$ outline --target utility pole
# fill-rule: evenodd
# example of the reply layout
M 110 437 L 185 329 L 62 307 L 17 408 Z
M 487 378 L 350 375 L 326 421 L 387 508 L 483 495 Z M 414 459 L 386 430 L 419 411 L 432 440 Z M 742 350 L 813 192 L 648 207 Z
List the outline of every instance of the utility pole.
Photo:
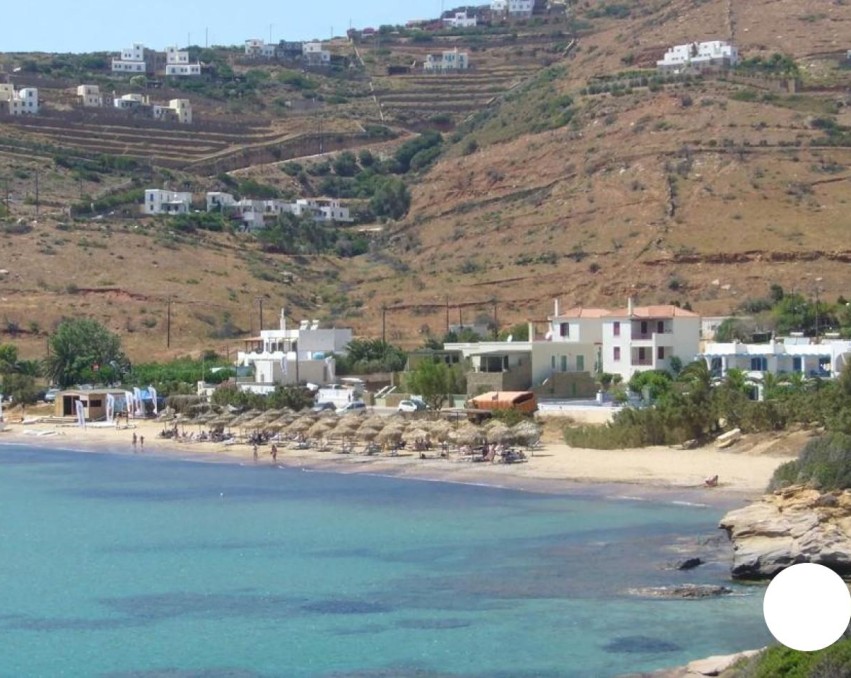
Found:
M 449 298 L 446 294 L 445 301 L 445 313 L 446 331 L 447 335 L 449 332 L 450 324 Z
M 259 304 L 259 331 L 263 330 L 263 297 L 256 297 Z
M 386 311 L 387 309 L 386 304 L 382 304 L 382 342 L 386 347 Z
M 35 171 L 35 197 L 36 213 L 36 217 L 40 216 L 39 215 L 39 173 L 37 168 Z
M 167 348 L 170 348 L 170 340 L 171 318 L 171 306 L 172 300 L 170 295 L 167 300 Z
M 820 332 L 819 323 L 819 283 L 824 279 L 818 276 L 815 280 L 816 285 L 815 286 L 815 342 L 818 343 L 819 341 L 819 330 Z

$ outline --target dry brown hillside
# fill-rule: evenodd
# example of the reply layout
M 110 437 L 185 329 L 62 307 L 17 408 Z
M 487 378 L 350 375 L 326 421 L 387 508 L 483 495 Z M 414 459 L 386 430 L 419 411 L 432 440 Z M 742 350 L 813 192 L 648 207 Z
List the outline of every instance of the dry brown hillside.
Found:
M 357 140 L 387 158 L 405 138 L 433 122 L 445 135 L 443 154 L 430 169 L 406 176 L 412 196 L 410 212 L 400 221 L 374 225 L 372 253 L 348 259 L 325 256 L 290 257 L 262 252 L 250 238 L 227 234 L 179 235 L 152 223 L 113 219 L 72 223 L 62 213 L 82 190 L 95 195 L 119 188 L 128 176 L 105 177 L 98 186 L 83 184 L 44 153 L 41 157 L 0 144 L 0 192 L 9 177 L 12 194 L 28 200 L 15 205 L 14 215 L 29 223 L 35 216 L 32 203 L 34 172 L 40 172 L 42 209 L 37 224 L 0 233 L 0 285 L 4 328 L 15 327 L 26 354 L 43 353 L 46 333 L 61 316 L 90 313 L 124 335 L 134 357 L 239 345 L 239 332 L 257 331 L 260 298 L 269 327 L 283 305 L 295 316 L 354 326 L 358 333 L 379 337 L 383 327 L 389 339 L 412 347 L 453 323 L 497 312 L 500 325 L 547 317 L 556 296 L 565 304 L 621 305 L 630 294 L 644 303 L 679 301 L 708 314 L 732 312 L 744 299 L 764 296 L 772 282 L 810 296 L 818 285 L 824 298 L 849 297 L 851 144 L 841 126 L 851 126 L 851 69 L 841 62 L 851 45 L 851 13 L 840 2 L 767 0 L 663 0 L 615 3 L 588 0 L 576 3 L 570 19 L 513 26 L 502 34 L 476 40 L 457 35 L 426 45 L 390 36 L 384 43 L 336 44 L 337 53 L 363 59 L 363 72 L 344 85 L 323 79 L 320 92 L 340 95 L 340 107 L 271 116 L 266 127 L 257 121 L 245 145 L 271 143 L 325 126 L 326 139 L 383 121 L 403 136 L 392 142 Z M 706 76 L 653 84 L 650 68 L 671 43 L 733 38 L 746 60 L 782 52 L 798 64 L 798 91 L 787 91 L 778 78 Z M 269 154 L 244 154 L 238 140 L 225 134 L 186 141 L 186 158 L 224 151 L 241 168 L 230 173 L 237 179 L 251 178 L 291 193 L 301 188 Z M 466 47 L 478 68 L 460 77 L 387 76 L 386 64 L 405 64 L 441 47 Z M 210 165 L 201 170 L 184 163 L 164 174 L 155 160 L 148 179 L 199 191 L 223 188 Z M 47 140 L 45 132 L 0 124 L 0 137 Z M 155 146 L 169 139 L 127 140 L 119 130 L 97 143 Z M 165 312 L 168 298 L 173 298 L 172 347 L 165 352 Z M 298 157 L 306 167 L 324 158 Z M 258 109 L 269 117 L 269 101 Z

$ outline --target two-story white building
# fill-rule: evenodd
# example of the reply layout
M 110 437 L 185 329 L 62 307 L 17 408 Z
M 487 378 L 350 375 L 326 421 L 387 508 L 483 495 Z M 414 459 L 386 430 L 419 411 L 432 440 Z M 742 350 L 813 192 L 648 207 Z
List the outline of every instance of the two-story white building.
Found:
M 262 58 L 271 59 L 276 57 L 277 53 L 277 45 L 265 43 L 262 39 L 255 38 L 246 40 L 244 48 L 246 56 L 252 58 Z
M 302 46 L 302 54 L 303 60 L 306 66 L 326 66 L 330 65 L 331 59 L 331 52 L 323 48 L 323 43 L 319 42 L 305 42 Z
M 143 44 L 135 44 L 131 47 L 122 49 L 120 56 L 112 59 L 112 73 L 146 74 L 147 70 L 145 58 L 145 48 Z
M 713 68 L 731 68 L 739 63 L 739 57 L 738 50 L 735 46 L 723 41 L 715 40 L 716 41 L 698 42 L 672 46 L 664 55 L 662 60 L 657 61 L 657 70 L 679 72 L 687 68 L 691 68 L 699 70 Z
M 637 372 L 647 370 L 671 370 L 671 358 L 675 356 L 685 365 L 693 361 L 699 353 L 701 319 L 698 314 L 670 305 L 635 307 L 630 299 L 627 309 L 611 311 L 602 319 L 602 366 L 604 372 L 621 375 L 626 382 Z
M 84 107 L 103 107 L 103 97 L 97 85 L 90 85 L 84 84 L 77 87 L 76 92 L 79 102 Z
M 237 366 L 253 367 L 254 375 L 250 380 L 237 380 L 240 389 L 258 393 L 270 393 L 279 383 L 284 385 L 308 382 L 321 385 L 336 381 L 334 354 L 346 355 L 347 347 L 353 337 L 352 329 L 320 329 L 318 321 L 301 321 L 297 328 L 288 328 L 284 310 L 282 308 L 278 329 L 260 331 L 260 336 L 247 340 L 245 350 L 237 353 Z
M 496 14 L 500 13 L 509 15 L 512 18 L 528 18 L 532 16 L 535 3 L 534 0 L 492 0 L 491 5 L 491 11 Z
M 18 116 L 25 115 L 36 115 L 39 111 L 39 96 L 37 88 L 28 87 L 15 90 L 13 84 L 0 84 L 0 106 L 10 115 Z
M 170 214 L 185 214 L 190 211 L 192 199 L 192 193 L 188 192 L 178 192 L 159 189 L 146 189 L 142 212 L 147 215 Z
M 113 107 L 123 110 L 133 110 L 148 106 L 150 105 L 149 98 L 145 95 L 137 93 L 129 93 L 113 98 Z
M 477 17 L 468 15 L 466 11 L 462 12 L 457 12 L 451 17 L 445 18 L 442 20 L 444 27 L 459 28 L 468 28 L 477 26 Z
M 201 67 L 200 63 L 190 63 L 189 58 L 189 52 L 185 50 L 180 50 L 175 46 L 166 48 L 166 62 L 165 75 L 178 77 L 189 76 L 199 76 L 201 73 Z
M 427 54 L 423 66 L 424 72 L 435 73 L 439 73 L 469 69 L 469 60 L 467 52 L 461 52 L 456 48 L 452 50 L 443 51 L 439 57 L 431 54 Z

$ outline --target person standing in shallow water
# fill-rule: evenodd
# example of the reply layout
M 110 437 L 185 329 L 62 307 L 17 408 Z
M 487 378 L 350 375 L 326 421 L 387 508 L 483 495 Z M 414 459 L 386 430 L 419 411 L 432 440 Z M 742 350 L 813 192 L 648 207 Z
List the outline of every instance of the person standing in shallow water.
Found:
M 135 452 L 136 451 L 137 441 L 137 436 L 135 432 L 133 432 L 132 437 L 132 443 L 134 451 Z
M 144 449 L 144 436 L 140 436 L 140 451 Z
M 270 453 L 274 464 L 275 462 L 276 464 L 277 454 L 277 447 L 274 443 L 271 447 Z
M 253 446 L 253 457 L 255 464 L 258 460 L 258 448 L 256 442 Z

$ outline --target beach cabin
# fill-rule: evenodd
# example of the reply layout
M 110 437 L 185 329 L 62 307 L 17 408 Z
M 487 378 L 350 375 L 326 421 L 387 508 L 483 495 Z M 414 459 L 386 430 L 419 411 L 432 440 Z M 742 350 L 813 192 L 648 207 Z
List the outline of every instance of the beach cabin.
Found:
M 66 390 L 57 394 L 55 401 L 55 415 L 61 417 L 76 417 L 76 402 L 81 401 L 84 407 L 85 419 L 89 421 L 106 420 L 107 395 L 111 394 L 118 400 L 124 401 L 125 391 L 116 389 Z

